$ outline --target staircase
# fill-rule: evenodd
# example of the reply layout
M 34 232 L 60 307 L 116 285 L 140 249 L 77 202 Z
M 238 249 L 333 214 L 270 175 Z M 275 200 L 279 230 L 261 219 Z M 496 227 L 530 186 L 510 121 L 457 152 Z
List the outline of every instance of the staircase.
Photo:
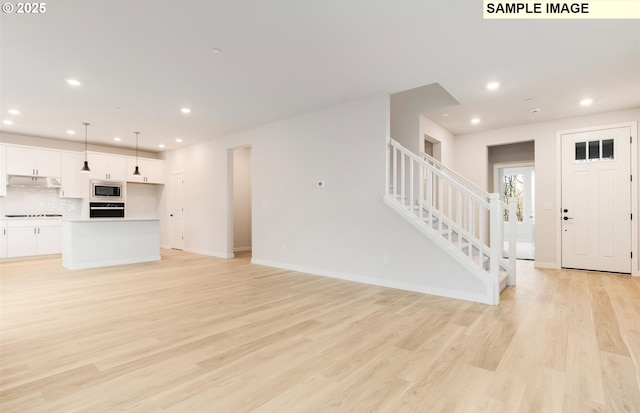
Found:
M 516 281 L 515 251 L 516 241 L 516 207 L 515 200 L 511 199 L 508 205 L 501 201 L 497 193 L 488 193 L 426 154 L 418 155 L 405 148 L 393 139 L 389 138 L 387 148 L 387 165 L 385 202 L 446 251 L 483 282 L 486 287 L 486 303 L 499 305 L 500 292 L 508 285 L 515 285 Z M 503 228 L 505 224 L 509 224 L 509 240 L 503 240 Z

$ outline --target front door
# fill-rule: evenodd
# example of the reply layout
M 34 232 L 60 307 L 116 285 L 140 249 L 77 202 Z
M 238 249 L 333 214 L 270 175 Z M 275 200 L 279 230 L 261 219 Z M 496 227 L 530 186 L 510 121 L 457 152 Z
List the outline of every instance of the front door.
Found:
M 562 231 L 562 267 L 599 271 L 631 273 L 631 224 L 630 127 L 621 127 L 564 134 L 562 136 L 562 203 L 561 207 Z

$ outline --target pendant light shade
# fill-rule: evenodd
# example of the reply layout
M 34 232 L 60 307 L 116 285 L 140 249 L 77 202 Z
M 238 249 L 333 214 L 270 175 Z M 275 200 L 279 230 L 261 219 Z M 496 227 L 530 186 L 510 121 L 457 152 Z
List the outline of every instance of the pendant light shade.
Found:
M 91 171 L 88 164 L 87 155 L 87 144 L 88 140 L 87 135 L 87 131 L 88 127 L 90 124 L 86 122 L 82 122 L 85 127 L 85 158 L 83 166 L 81 169 L 81 172 L 86 173 L 92 172 Z
M 136 135 L 136 164 L 135 169 L 133 173 L 134 176 L 140 176 L 141 174 L 139 170 L 138 163 L 138 136 L 140 132 L 137 131 L 133 133 Z

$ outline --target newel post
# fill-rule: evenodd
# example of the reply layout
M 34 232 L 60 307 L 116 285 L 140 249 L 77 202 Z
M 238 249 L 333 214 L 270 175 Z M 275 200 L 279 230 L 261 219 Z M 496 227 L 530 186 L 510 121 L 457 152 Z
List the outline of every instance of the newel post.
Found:
M 494 304 L 498 304 L 499 298 L 499 290 L 500 286 L 499 273 L 500 261 L 502 249 L 501 218 L 501 209 L 499 196 L 498 192 L 489 194 L 490 208 L 490 274 L 493 282 L 494 298 Z

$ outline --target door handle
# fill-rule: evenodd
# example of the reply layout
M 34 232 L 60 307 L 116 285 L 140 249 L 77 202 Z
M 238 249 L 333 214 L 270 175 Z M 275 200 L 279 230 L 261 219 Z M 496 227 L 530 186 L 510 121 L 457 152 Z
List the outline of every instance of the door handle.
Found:
M 574 219 L 572 217 L 568 217 L 566 216 L 562 218 L 566 221 L 570 219 Z

